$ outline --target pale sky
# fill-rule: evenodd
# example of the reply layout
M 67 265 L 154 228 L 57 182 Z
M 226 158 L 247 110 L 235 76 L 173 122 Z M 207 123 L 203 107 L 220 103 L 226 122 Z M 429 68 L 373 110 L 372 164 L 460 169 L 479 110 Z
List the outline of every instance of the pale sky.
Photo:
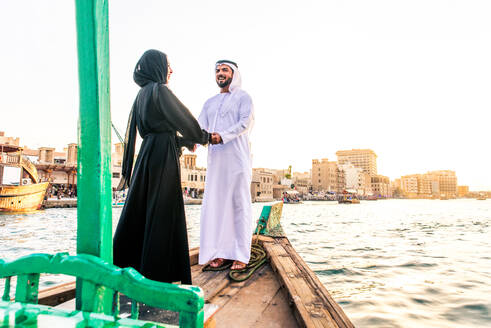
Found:
M 336 160 L 335 152 L 342 149 L 371 148 L 378 156 L 378 172 L 393 179 L 403 175 L 445 169 L 456 170 L 459 185 L 469 185 L 472 190 L 491 189 L 491 160 L 489 122 L 491 97 L 491 1 L 456 0 L 316 1 L 109 1 L 112 120 L 122 133 L 125 129 L 127 117 L 138 89 L 132 78 L 133 67 L 144 51 L 153 47 L 167 53 L 174 72 L 169 86 L 197 117 L 205 100 L 218 92 L 213 71 L 216 59 L 231 59 L 239 64 L 244 88 L 253 98 L 256 120 L 252 133 L 253 167 L 286 168 L 291 164 L 294 171 L 309 171 L 313 157 Z M 54 146 L 59 149 L 76 140 L 78 112 L 78 84 L 74 1 L 60 0 L 35 1 L 1 0 L 0 5 L 0 61 L 3 65 L 0 81 L 0 131 L 21 138 L 21 144 L 31 147 Z M 206 165 L 206 151 L 198 151 L 198 164 Z

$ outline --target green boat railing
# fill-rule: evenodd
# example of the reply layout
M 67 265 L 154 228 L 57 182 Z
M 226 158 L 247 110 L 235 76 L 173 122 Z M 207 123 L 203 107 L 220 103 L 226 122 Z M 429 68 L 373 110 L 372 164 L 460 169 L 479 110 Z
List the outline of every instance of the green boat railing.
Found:
M 137 320 L 138 302 L 163 309 L 179 312 L 179 327 L 203 327 L 204 302 L 202 289 L 194 286 L 182 286 L 152 281 L 143 277 L 133 268 L 122 269 L 112 265 L 112 237 L 111 144 L 111 129 L 109 81 L 109 33 L 107 0 L 76 0 L 76 15 L 80 97 L 78 136 L 78 160 L 77 253 L 75 257 L 62 252 L 56 255 L 42 254 L 32 254 L 10 262 L 0 261 L 0 277 L 6 280 L 0 307 L 0 327 L 50 327 L 54 326 L 99 327 L 107 326 L 116 327 L 170 327 L 160 324 Z M 66 311 L 37 304 L 39 278 L 41 273 L 65 274 L 77 277 L 76 311 Z M 132 307 L 132 318 L 126 319 L 119 318 L 119 292 L 134 300 Z M 12 276 L 17 276 L 15 301 L 11 301 L 10 291 Z M 69 320 L 70 324 L 64 324 L 61 320 Z

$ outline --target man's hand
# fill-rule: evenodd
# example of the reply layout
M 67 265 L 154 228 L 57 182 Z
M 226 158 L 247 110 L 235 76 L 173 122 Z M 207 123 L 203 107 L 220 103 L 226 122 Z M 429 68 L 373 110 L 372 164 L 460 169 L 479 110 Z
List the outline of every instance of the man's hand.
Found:
M 190 151 L 194 153 L 195 152 L 197 148 L 197 144 L 194 144 L 193 149 Z
M 213 144 L 217 144 L 222 143 L 222 139 L 220 135 L 219 134 L 214 132 L 215 133 L 212 133 L 211 139 L 211 143 Z

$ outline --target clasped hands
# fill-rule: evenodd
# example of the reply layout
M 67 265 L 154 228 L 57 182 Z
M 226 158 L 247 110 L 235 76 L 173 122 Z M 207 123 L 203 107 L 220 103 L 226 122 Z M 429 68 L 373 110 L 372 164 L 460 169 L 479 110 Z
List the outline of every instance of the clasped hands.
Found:
M 223 142 L 222 138 L 221 138 L 220 134 L 214 132 L 210 134 L 209 139 L 209 143 L 213 145 L 219 144 Z M 190 149 L 189 149 L 191 152 L 195 152 L 197 148 L 197 144 L 195 144 L 192 150 Z
M 213 145 L 222 143 L 223 141 L 219 133 L 214 132 L 212 133 L 211 133 L 209 141 Z

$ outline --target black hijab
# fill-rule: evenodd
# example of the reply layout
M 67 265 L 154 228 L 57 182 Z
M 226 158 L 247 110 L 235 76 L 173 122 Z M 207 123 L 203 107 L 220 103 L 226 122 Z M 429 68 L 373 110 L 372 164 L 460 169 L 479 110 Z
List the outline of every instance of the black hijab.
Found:
M 141 87 L 143 87 L 147 84 L 151 82 L 155 82 L 163 84 L 167 84 L 168 65 L 167 56 L 163 52 L 156 50 L 152 49 L 145 52 L 137 63 L 135 67 L 133 77 L 135 82 Z

